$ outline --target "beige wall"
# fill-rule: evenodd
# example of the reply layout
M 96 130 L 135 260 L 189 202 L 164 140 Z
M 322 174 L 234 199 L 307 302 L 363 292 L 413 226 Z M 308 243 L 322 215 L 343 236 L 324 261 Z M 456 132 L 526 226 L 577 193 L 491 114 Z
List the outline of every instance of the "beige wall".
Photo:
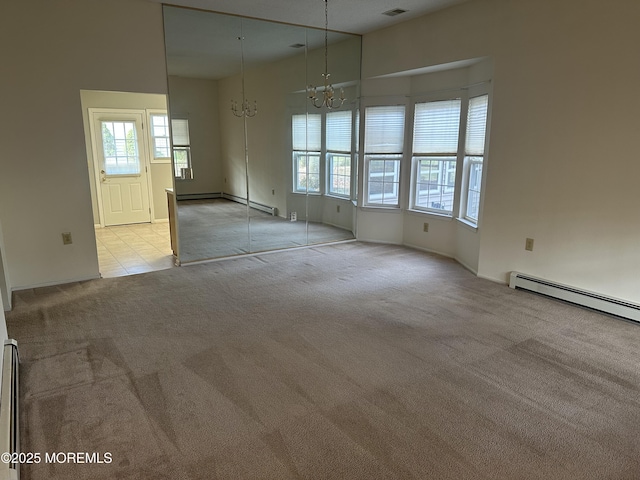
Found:
M 80 96 L 81 89 L 166 94 L 166 72 L 164 56 L 161 4 L 135 0 L 68 0 L 64 2 L 52 2 L 48 0 L 22 0 L 1 3 L 0 12 L 0 57 L 4 74 L 0 78 L 0 110 L 5 113 L 0 117 L 0 219 L 3 227 L 7 262 L 5 266 L 13 289 L 79 280 L 99 276 Z M 74 244 L 66 246 L 62 243 L 61 232 L 72 232 Z
M 178 194 L 204 194 L 221 192 L 223 183 L 220 147 L 219 104 L 218 99 L 218 82 L 213 80 L 198 79 L 170 76 L 169 81 L 169 92 L 170 110 L 172 118 L 185 118 L 189 120 L 189 129 L 193 178 L 189 180 L 176 179 L 176 190 Z
M 363 78 L 488 55 L 493 61 L 493 106 L 483 214 L 475 240 L 436 226 L 435 241 L 445 244 L 452 235 L 478 266 L 479 275 L 504 282 L 509 271 L 516 270 L 640 303 L 640 251 L 636 248 L 640 232 L 637 180 L 640 176 L 640 163 L 635 159 L 640 97 L 634 93 L 640 80 L 636 49 L 640 41 L 640 2 L 621 0 L 613 5 L 594 0 L 478 0 L 365 35 L 363 45 Z M 0 145 L 0 216 L 5 236 L 6 272 L 14 289 L 94 277 L 98 274 L 89 178 L 80 103 L 80 89 L 156 93 L 167 93 L 160 4 L 134 0 L 68 0 L 62 3 L 45 0 L 3 1 L 0 13 L 0 57 L 7 75 L 0 76 Z M 359 216 L 359 233 L 365 238 L 405 242 L 405 215 L 365 212 Z M 248 98 L 257 97 L 285 80 L 275 78 L 249 84 Z M 287 189 L 288 176 L 274 170 L 266 172 L 267 185 L 278 190 Z M 285 140 L 283 136 L 268 140 L 272 152 L 282 151 Z M 64 247 L 59 234 L 71 230 L 75 244 Z M 533 253 L 523 250 L 526 236 L 536 239 Z M 221 98 L 236 98 L 236 91 L 221 92 Z M 278 112 L 281 108 L 265 99 L 264 105 Z M 256 122 L 256 127 L 268 129 L 274 125 Z
M 626 0 L 607 5 L 595 0 L 529 1 L 479 0 L 366 35 L 363 42 L 363 78 L 482 56 L 491 56 L 494 65 L 491 135 L 487 158 L 484 210 L 479 231 L 478 274 L 505 283 L 509 271 L 515 270 L 640 303 L 640 250 L 636 247 L 640 232 L 637 180 L 640 176 L 640 164 L 636 158 L 640 97 L 634 94 L 640 79 L 636 48 L 640 41 L 637 20 L 640 16 L 640 3 Z M 536 239 L 533 253 L 523 250 L 526 236 Z
M 0 298 L 2 301 L 5 310 L 9 310 L 11 306 L 11 297 L 9 293 L 9 289 L 10 283 L 7 278 L 7 273 L 5 269 L 6 259 L 4 243 L 4 237 L 2 231 L 2 225 L 0 222 Z

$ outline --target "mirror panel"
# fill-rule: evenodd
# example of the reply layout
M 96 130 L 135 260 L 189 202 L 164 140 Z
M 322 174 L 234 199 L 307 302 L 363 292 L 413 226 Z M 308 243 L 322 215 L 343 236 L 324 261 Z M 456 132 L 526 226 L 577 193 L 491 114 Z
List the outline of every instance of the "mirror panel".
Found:
M 341 178 L 328 172 L 333 160 L 328 154 L 325 135 L 328 110 L 313 107 L 307 97 L 306 85 L 313 82 L 322 88 L 324 65 L 324 31 L 302 27 L 176 7 L 164 6 L 170 113 L 173 120 L 187 119 L 189 124 L 191 164 L 185 175 L 179 170 L 175 183 L 179 239 L 179 261 L 183 263 L 233 255 L 354 238 L 355 218 L 354 194 L 355 160 L 355 140 L 334 168 Z M 360 36 L 329 32 L 329 68 L 334 86 L 343 88 L 348 99 L 339 111 L 355 111 L 358 107 L 360 67 Z M 321 144 L 308 153 L 311 171 L 297 159 L 312 145 L 304 145 L 294 152 L 292 123 L 295 115 L 299 119 L 320 118 Z M 249 115 L 240 115 L 245 99 Z M 342 189 L 330 187 L 330 178 Z M 238 117 L 230 109 L 235 101 Z M 254 104 L 258 111 L 254 117 Z

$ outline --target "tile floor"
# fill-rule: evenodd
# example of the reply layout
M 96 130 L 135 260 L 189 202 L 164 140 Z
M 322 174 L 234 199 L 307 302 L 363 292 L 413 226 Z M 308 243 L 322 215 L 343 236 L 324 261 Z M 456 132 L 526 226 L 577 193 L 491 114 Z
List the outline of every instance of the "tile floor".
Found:
M 174 266 L 174 259 L 170 245 L 169 223 L 142 224 L 126 225 L 101 228 L 96 228 L 96 238 L 100 272 L 103 277 L 116 277 L 170 268 Z

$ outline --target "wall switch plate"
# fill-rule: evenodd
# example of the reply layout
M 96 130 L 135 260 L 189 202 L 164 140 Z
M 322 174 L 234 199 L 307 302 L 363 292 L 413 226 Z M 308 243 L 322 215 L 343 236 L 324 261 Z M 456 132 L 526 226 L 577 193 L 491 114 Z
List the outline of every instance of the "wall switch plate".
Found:
M 529 251 L 533 251 L 534 241 L 534 239 L 530 238 L 526 238 L 525 246 L 525 250 Z
M 428 232 L 429 230 L 429 223 L 425 222 L 423 225 L 423 232 Z
M 63 232 L 62 235 L 63 244 L 66 245 L 72 244 L 72 236 L 70 232 Z

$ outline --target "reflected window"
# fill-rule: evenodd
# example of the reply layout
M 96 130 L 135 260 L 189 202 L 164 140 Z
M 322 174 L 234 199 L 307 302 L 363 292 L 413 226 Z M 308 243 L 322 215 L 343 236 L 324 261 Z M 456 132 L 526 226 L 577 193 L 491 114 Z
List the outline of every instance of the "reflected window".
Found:
M 351 174 L 352 170 L 351 159 L 352 137 L 352 111 L 328 112 L 326 118 L 326 141 L 328 173 L 327 192 L 331 195 L 346 197 L 350 197 L 351 189 Z
M 191 158 L 190 147 L 189 124 L 187 119 L 172 119 L 171 121 L 173 148 L 174 174 L 176 178 L 191 178 Z
M 292 120 L 293 171 L 294 183 L 293 188 L 294 192 L 303 193 L 320 193 L 321 177 L 320 179 L 321 135 L 321 115 L 317 114 L 303 114 L 299 115 L 293 115 Z

